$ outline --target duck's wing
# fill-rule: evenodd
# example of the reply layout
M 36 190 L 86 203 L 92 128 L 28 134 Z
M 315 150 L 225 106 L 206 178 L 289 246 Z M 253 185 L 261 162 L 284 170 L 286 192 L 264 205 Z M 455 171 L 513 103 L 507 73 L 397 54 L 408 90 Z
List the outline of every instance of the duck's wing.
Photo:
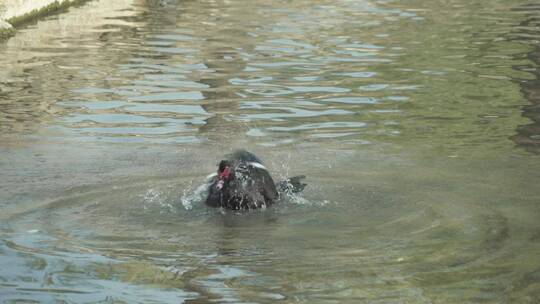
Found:
M 251 162 L 246 164 L 247 174 L 251 180 L 252 186 L 251 190 L 256 192 L 264 197 L 266 204 L 273 204 L 278 198 L 278 193 L 273 179 L 266 168 L 260 163 Z

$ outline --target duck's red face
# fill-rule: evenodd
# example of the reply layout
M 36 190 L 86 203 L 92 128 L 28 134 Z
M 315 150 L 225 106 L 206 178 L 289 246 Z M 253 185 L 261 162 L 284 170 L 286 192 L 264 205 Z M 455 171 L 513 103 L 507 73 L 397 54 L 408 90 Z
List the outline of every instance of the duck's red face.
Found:
M 217 174 L 218 181 L 216 186 L 219 190 L 222 189 L 226 181 L 230 180 L 232 177 L 232 171 L 229 164 L 227 162 L 223 161 L 219 164 L 219 168 Z
M 218 172 L 218 178 L 221 179 L 226 180 L 230 178 L 231 174 L 231 170 L 229 166 L 226 166 L 222 171 Z

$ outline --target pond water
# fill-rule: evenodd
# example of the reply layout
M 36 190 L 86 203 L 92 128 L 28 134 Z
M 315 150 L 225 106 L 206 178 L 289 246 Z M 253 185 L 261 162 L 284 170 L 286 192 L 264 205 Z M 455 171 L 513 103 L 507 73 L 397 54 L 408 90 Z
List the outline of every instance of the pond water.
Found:
M 207 303 L 212 302 L 255 303 L 278 302 L 331 303 L 540 303 L 540 83 L 537 79 L 540 60 L 540 5 L 535 1 L 439 1 L 344 0 L 328 1 L 181 1 L 91 1 L 26 26 L 0 45 L 0 301 L 4 303 Z M 259 154 L 276 179 L 305 173 L 308 185 L 303 195 L 265 210 L 237 213 L 206 208 L 198 188 L 223 156 L 237 148 L 244 148 Z

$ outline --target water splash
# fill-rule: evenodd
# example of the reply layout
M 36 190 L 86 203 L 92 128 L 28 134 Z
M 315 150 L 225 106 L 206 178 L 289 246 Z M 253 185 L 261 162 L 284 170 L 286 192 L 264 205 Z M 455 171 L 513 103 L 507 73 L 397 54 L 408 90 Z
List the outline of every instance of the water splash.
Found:
M 153 188 L 149 188 L 146 192 L 142 197 L 143 203 L 143 209 L 148 210 L 156 207 L 160 210 L 160 214 L 169 213 L 176 213 L 176 208 L 168 201 L 167 196 L 161 191 L 157 190 Z
M 208 183 L 204 183 L 200 185 L 193 191 L 191 191 L 192 187 L 191 185 L 185 189 L 184 190 L 181 199 L 182 206 L 187 210 L 192 210 L 195 203 L 196 204 L 202 203 L 205 198 L 209 185 Z

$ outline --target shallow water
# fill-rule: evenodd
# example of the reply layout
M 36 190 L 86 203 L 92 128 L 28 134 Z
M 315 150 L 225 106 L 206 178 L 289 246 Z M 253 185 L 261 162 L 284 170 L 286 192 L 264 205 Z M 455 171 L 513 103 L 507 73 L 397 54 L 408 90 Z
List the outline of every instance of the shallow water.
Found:
M 0 42 L 0 292 L 0 302 L 134 303 L 283 302 L 327 303 L 538 303 L 540 299 L 540 156 L 540 84 L 537 79 L 540 54 L 540 6 L 532 1 L 411 1 L 105 1 L 93 1 L 26 26 L 9 40 Z M 222 155 L 240 147 L 256 152 L 277 179 L 305 173 L 309 185 L 304 194 L 265 210 L 237 213 L 205 208 L 199 188 L 207 174 L 214 172 Z

